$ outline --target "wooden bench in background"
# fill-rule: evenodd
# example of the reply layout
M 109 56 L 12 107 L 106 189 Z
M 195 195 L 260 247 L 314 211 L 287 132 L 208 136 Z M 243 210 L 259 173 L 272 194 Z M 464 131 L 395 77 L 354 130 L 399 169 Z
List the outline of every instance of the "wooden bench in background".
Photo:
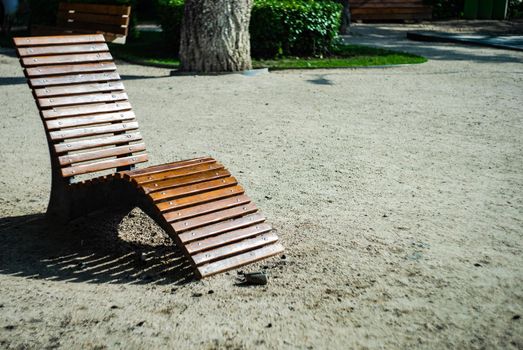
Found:
M 353 21 L 376 21 L 419 20 L 428 20 L 432 18 L 432 6 L 425 4 L 423 0 L 350 0 L 351 17 Z
M 31 28 L 31 35 L 53 35 L 76 34 L 87 34 L 96 33 L 103 34 L 106 41 L 110 42 L 123 44 L 125 43 L 129 28 L 131 7 L 126 5 L 109 5 L 78 3 L 60 3 L 57 15 L 57 21 L 56 26 L 33 25 Z
M 52 186 L 47 215 L 52 222 L 65 222 L 111 206 L 140 207 L 158 223 L 177 244 L 192 264 L 197 276 L 204 277 L 218 273 L 281 253 L 283 249 L 275 232 L 238 182 L 224 166 L 210 157 L 206 157 L 135 169 L 136 165 L 147 161 L 146 149 L 124 87 L 103 36 L 99 34 L 77 35 L 14 38 L 15 46 L 37 104 L 47 137 L 52 167 Z

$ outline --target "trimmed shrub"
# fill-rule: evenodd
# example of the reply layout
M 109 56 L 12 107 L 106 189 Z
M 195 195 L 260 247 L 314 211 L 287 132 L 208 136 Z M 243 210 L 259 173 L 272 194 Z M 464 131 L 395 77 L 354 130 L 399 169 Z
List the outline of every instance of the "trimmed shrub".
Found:
M 337 35 L 340 24 L 341 4 L 326 0 L 321 1 L 307 0 L 255 0 L 252 11 L 250 26 L 251 44 L 251 52 L 253 57 L 268 58 L 279 56 L 320 56 L 329 52 Z M 179 46 L 181 22 L 183 15 L 183 0 L 157 0 L 159 13 L 166 40 L 169 46 L 177 50 Z

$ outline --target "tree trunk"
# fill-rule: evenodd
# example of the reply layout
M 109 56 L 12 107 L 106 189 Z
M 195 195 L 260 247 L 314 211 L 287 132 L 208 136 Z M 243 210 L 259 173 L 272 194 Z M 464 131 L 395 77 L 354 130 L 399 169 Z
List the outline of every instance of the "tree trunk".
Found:
M 249 25 L 252 5 L 252 0 L 186 0 L 181 31 L 180 52 L 181 70 L 191 72 L 231 72 L 251 69 Z
M 350 0 L 340 0 L 343 6 L 342 13 L 342 21 L 340 29 L 340 34 L 344 35 L 349 34 L 350 30 L 351 23 L 350 4 Z

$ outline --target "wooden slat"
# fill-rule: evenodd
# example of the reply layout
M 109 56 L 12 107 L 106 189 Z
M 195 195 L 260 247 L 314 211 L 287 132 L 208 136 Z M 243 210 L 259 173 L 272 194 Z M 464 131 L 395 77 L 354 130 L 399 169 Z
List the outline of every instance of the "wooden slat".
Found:
M 71 21 L 77 22 L 77 26 L 81 27 L 81 24 L 86 23 L 108 24 L 120 26 L 127 26 L 129 23 L 129 17 L 126 15 L 111 15 L 103 13 L 98 14 L 94 13 L 78 12 L 70 12 L 66 10 L 62 11 L 58 11 L 57 16 L 59 23 L 60 21 L 64 22 Z
M 217 179 L 226 177 L 231 175 L 230 172 L 225 169 L 221 169 L 216 171 L 209 171 L 192 175 L 161 181 L 146 184 L 140 187 L 145 192 L 143 193 L 148 193 L 181 186 L 186 185 L 197 183 L 209 180 Z
M 103 43 L 91 43 L 93 44 L 75 45 L 70 45 L 48 46 L 40 46 L 20 48 L 17 49 L 19 56 L 23 57 L 48 55 L 59 54 L 63 55 L 64 54 L 82 53 L 95 52 L 105 52 L 109 51 L 107 44 Z
M 201 182 L 195 184 L 177 187 L 172 189 L 167 189 L 157 192 L 150 194 L 151 199 L 156 202 L 162 201 L 183 196 L 191 195 L 207 191 L 230 186 L 237 184 L 237 180 L 233 177 L 228 177 L 226 178 L 218 179 Z
M 169 212 L 163 214 L 164 219 L 169 223 L 189 218 L 196 216 L 210 213 L 215 211 L 229 208 L 249 203 L 251 201 L 249 197 L 245 195 L 240 195 L 232 197 L 203 204 L 194 206 L 187 208 Z
M 73 76 L 47 77 L 51 75 L 81 73 L 111 72 L 116 70 L 115 62 L 100 62 L 98 63 L 79 64 L 52 66 L 42 66 L 34 68 L 27 68 L 25 71 L 28 78 L 32 78 L 44 76 L 47 82 L 53 81 L 55 79 L 62 78 L 62 82 L 59 84 L 66 84 L 73 83 L 86 74 L 75 75 Z M 116 72 L 111 73 L 99 74 L 98 78 L 109 78 L 112 76 L 117 77 L 109 80 L 121 79 Z M 37 85 L 34 84 L 33 79 L 31 79 L 31 85 L 36 86 L 57 85 L 55 84 L 47 84 L 43 82 Z M 94 80 L 85 80 L 89 82 Z M 84 80 L 80 80 L 77 82 L 81 82 Z M 103 80 L 105 79 L 98 79 Z
M 127 157 L 119 158 L 108 160 L 101 161 L 88 164 L 84 164 L 70 167 L 61 168 L 62 176 L 67 177 L 79 175 L 97 171 L 105 170 L 139 163 L 148 161 L 146 154 L 140 154 Z
M 30 57 L 26 57 L 21 59 L 24 67 L 28 67 L 45 65 L 56 64 L 71 64 L 76 63 L 104 61 L 108 61 L 112 60 L 112 55 L 108 52 L 102 52 L 100 53 L 92 53 L 80 54 L 62 55 L 42 56 Z
M 28 80 L 32 88 L 40 87 L 56 86 L 60 85 L 80 83 L 95 82 L 100 82 L 113 81 L 120 80 L 120 76 L 115 72 L 109 72 L 105 73 L 85 74 L 66 75 L 62 76 L 37 78 Z
M 88 13 L 98 13 L 112 15 L 130 15 L 131 7 L 127 5 L 106 5 L 98 4 L 76 3 L 71 3 L 61 2 L 59 5 L 59 10 L 64 11 L 74 11 Z
M 158 181 L 175 178 L 200 173 L 212 170 L 218 170 L 224 168 L 222 164 L 217 163 L 213 160 L 206 161 L 200 162 L 196 165 L 190 165 L 167 171 L 145 175 L 133 177 L 133 181 L 138 184 L 142 185 L 153 182 Z
M 194 205 L 208 202 L 237 195 L 239 194 L 243 194 L 244 191 L 242 187 L 238 185 L 226 188 L 207 192 L 191 196 L 184 197 L 161 203 L 157 204 L 157 208 L 162 212 L 174 209 L 179 209 Z
M 198 216 L 193 218 L 180 221 L 176 222 L 171 225 L 176 232 L 179 233 L 197 228 L 203 226 L 213 224 L 218 222 L 235 218 L 256 212 L 258 209 L 253 202 L 247 204 L 227 209 L 220 210 L 209 214 Z
M 110 93 L 104 93 L 86 94 L 69 96 L 59 97 L 48 97 L 36 99 L 39 106 L 43 108 L 47 107 L 51 107 L 66 106 L 83 104 L 96 103 L 119 101 L 127 100 L 129 98 L 125 92 L 114 92 Z
M 76 163 L 99 159 L 107 158 L 117 156 L 138 152 L 145 151 L 145 143 L 137 143 L 129 145 L 113 147 L 105 149 L 96 150 L 73 154 L 69 154 L 58 157 L 59 162 L 61 166 L 70 165 Z
M 49 119 L 44 122 L 49 130 L 54 130 L 64 128 L 84 126 L 91 125 L 99 124 L 111 122 L 117 122 L 127 120 L 131 120 L 135 118 L 134 112 L 130 111 L 124 111 L 122 112 L 114 113 L 96 114 L 84 116 L 54 119 Z
M 130 178 L 133 178 L 144 175 L 149 175 L 176 169 L 194 165 L 202 163 L 212 163 L 217 162 L 210 157 L 200 157 L 196 158 L 187 160 L 168 163 L 160 165 L 152 166 L 142 169 L 137 169 L 129 171 L 121 172 Z
M 209 249 L 221 246 L 238 241 L 252 237 L 272 230 L 271 225 L 266 223 L 261 223 L 256 225 L 255 225 L 221 234 L 221 235 L 216 236 L 204 239 L 187 244 L 185 247 L 189 254 L 193 254 Z
M 135 133 L 130 133 L 102 138 L 80 140 L 56 144 L 54 146 L 56 152 L 60 154 L 66 152 L 79 150 L 105 146 L 114 145 L 125 143 L 133 141 L 137 141 L 142 139 L 140 134 L 137 132 Z
M 57 19 L 57 25 L 72 29 L 73 31 L 80 30 L 84 31 L 88 30 L 92 30 L 93 32 L 102 33 L 109 33 L 126 35 L 129 28 L 118 25 L 105 24 L 82 22 L 71 22 L 63 20 Z
M 104 43 L 105 41 L 103 35 L 99 34 L 89 34 L 87 35 L 80 35 L 70 36 L 66 35 L 60 36 L 50 36 L 28 37 L 17 37 L 13 38 L 16 47 L 20 47 L 29 46 L 50 45 L 71 44 L 94 43 Z
M 210 250 L 193 255 L 192 258 L 196 265 L 201 265 L 216 260 L 239 254 L 276 242 L 279 238 L 273 233 L 269 232 L 255 237 Z
M 211 236 L 249 226 L 260 223 L 265 221 L 265 217 L 261 213 L 257 213 L 241 217 L 242 218 L 222 222 L 182 233 L 178 236 L 183 243 L 189 243 L 189 242 L 205 238 Z
M 83 105 L 71 107 L 58 107 L 42 111 L 42 115 L 45 119 L 52 118 L 68 117 L 72 116 L 90 114 L 111 112 L 128 110 L 132 108 L 129 102 L 119 102 L 117 103 L 97 104 L 93 104 Z
M 49 132 L 50 137 L 53 141 L 83 137 L 106 134 L 110 133 L 121 132 L 138 129 L 138 123 L 134 121 L 135 122 L 125 122 L 112 124 L 108 125 L 89 127 L 85 128 L 71 129 L 56 131 Z
M 37 97 L 51 97 L 76 94 L 81 94 L 97 92 L 109 92 L 121 90 L 125 90 L 122 81 L 116 81 L 117 82 L 97 83 L 90 84 L 90 83 L 64 86 L 60 86 L 41 88 L 35 88 L 34 92 Z
M 279 243 L 274 243 L 255 250 L 218 261 L 198 267 L 197 270 L 201 277 L 207 277 L 218 273 L 223 272 L 273 256 L 283 252 L 284 250 L 283 246 Z

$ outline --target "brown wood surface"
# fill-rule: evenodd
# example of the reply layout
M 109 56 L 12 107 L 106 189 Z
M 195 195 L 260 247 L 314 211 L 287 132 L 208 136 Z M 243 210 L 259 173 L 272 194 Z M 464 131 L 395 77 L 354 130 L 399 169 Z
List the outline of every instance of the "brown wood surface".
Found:
M 129 102 L 120 102 L 116 103 L 96 104 L 80 105 L 72 107 L 58 107 L 41 111 L 42 115 L 45 119 L 52 118 L 68 117 L 72 116 L 81 115 L 101 113 L 130 110 L 131 106 Z
M 81 74 L 64 75 L 62 76 L 49 77 L 35 78 L 29 79 L 29 83 L 31 87 L 35 88 L 40 87 L 46 87 L 63 85 L 68 84 L 74 84 L 92 82 L 101 82 L 116 81 L 120 79 L 120 76 L 115 72 L 107 72 L 105 73 Z
M 197 240 L 211 236 L 217 235 L 226 232 L 260 223 L 265 221 L 265 217 L 259 213 L 249 215 L 245 216 L 238 219 L 230 220 L 210 225 L 197 229 L 185 232 L 179 235 L 180 240 L 184 243 L 188 243 Z
M 59 86 L 40 88 L 35 88 L 34 92 L 37 97 L 49 97 L 62 96 L 76 94 L 82 94 L 98 92 L 110 92 L 115 91 L 124 90 L 123 82 L 119 81 L 114 82 L 94 83 L 91 84 L 89 83 L 70 85 L 64 86 Z
M 93 160 L 135 153 L 136 152 L 145 151 L 145 143 L 136 143 L 133 144 L 102 149 L 74 154 L 69 154 L 57 157 L 61 166 L 65 166 L 77 163 Z
M 98 34 L 88 34 L 86 35 L 77 35 L 49 36 L 27 37 L 17 37 L 13 38 L 16 47 L 34 46 L 43 45 L 50 45 L 71 44 L 94 43 L 105 43 L 104 35 Z
M 93 148 L 120 144 L 135 141 L 142 140 L 140 133 L 136 132 L 134 133 L 128 133 L 120 135 L 110 136 L 102 138 L 88 139 L 83 140 L 60 143 L 54 145 L 55 151 L 59 154 L 66 152 L 74 151 Z
M 134 112 L 130 111 L 122 111 L 124 112 L 110 113 L 94 114 L 85 116 L 73 117 L 54 119 L 49 119 L 44 122 L 49 130 L 54 130 L 64 128 L 84 126 L 90 125 L 101 124 L 111 122 L 117 122 L 127 120 L 131 120 L 135 118 Z
M 157 208 L 162 212 L 174 209 L 178 209 L 183 208 L 194 205 L 209 202 L 215 200 L 229 197 L 240 194 L 243 194 L 244 191 L 242 187 L 238 185 L 230 187 L 211 191 L 200 194 L 189 196 L 163 202 L 157 204 Z
M 73 3 L 61 2 L 59 5 L 59 10 L 64 11 L 76 11 L 80 12 L 98 14 L 119 15 L 123 15 L 130 16 L 131 7 L 127 5 L 105 5 L 99 4 L 77 3 Z
M 261 223 L 255 225 L 221 234 L 221 235 L 208 238 L 193 242 L 186 245 L 185 246 L 189 254 L 193 254 L 209 249 L 221 246 L 255 236 L 264 233 L 271 231 L 272 229 L 271 225 L 266 223 Z
M 226 177 L 228 178 L 217 179 L 184 186 L 182 186 L 170 189 L 165 189 L 161 191 L 150 194 L 151 199 L 156 202 L 163 201 L 184 196 L 191 195 L 225 187 L 228 187 L 237 184 L 237 180 L 233 177 Z
M 91 53 L 79 54 L 61 55 L 39 56 L 28 57 L 22 58 L 22 62 L 25 67 L 39 66 L 41 65 L 64 64 L 83 63 L 103 61 L 108 61 L 112 60 L 112 55 L 108 52 L 102 52 L 98 53 Z
M 44 76 L 59 75 L 77 73 L 86 73 L 109 72 L 116 70 L 115 63 L 106 61 L 108 62 L 103 62 L 83 64 L 48 66 L 40 66 L 26 69 L 26 73 L 27 77 L 32 78 Z M 120 79 L 119 75 L 114 72 L 112 73 L 102 73 L 98 75 L 99 80 L 105 77 L 115 76 L 112 80 Z M 61 85 L 64 84 L 74 83 L 76 80 L 66 79 L 70 76 L 61 76 L 53 78 L 63 78 Z M 77 80 L 86 74 L 80 74 L 78 75 L 72 76 L 72 78 Z M 48 82 L 54 77 L 41 78 L 44 79 L 50 79 L 46 81 Z M 51 85 L 43 81 L 40 85 Z M 83 80 L 79 80 L 78 82 L 83 82 Z
M 240 195 L 203 204 L 192 206 L 188 208 L 167 212 L 163 214 L 164 219 L 169 223 L 213 212 L 218 210 L 225 209 L 249 203 L 251 201 L 249 197 L 245 195 Z
M 63 55 L 64 54 L 86 53 L 99 52 L 108 52 L 109 50 L 107 44 L 103 43 L 90 43 L 92 44 L 72 45 L 44 46 L 25 47 L 17 49 L 18 55 L 22 57 L 41 56 L 57 54 Z
M 221 169 L 214 171 L 209 171 L 181 177 L 160 181 L 145 184 L 140 187 L 145 193 L 149 193 L 166 189 L 173 188 L 185 185 L 197 183 L 204 181 L 222 178 L 230 176 L 230 172 L 225 169 Z
M 207 161 L 197 162 L 197 165 L 188 164 L 187 166 L 181 167 L 175 169 L 156 173 L 148 174 L 133 177 L 133 181 L 138 184 L 142 185 L 153 182 L 175 178 L 205 172 L 212 170 L 217 170 L 225 168 L 223 165 L 213 160 L 209 160 Z
M 88 164 L 84 164 L 75 166 L 62 168 L 61 170 L 64 177 L 68 177 L 98 171 L 125 166 L 139 163 L 148 161 L 146 154 L 140 154 L 127 157 L 113 159 L 109 160 L 105 160 Z
M 102 12 L 98 13 L 76 12 L 69 12 L 67 9 L 62 11 L 58 11 L 57 16 L 59 20 L 71 21 L 78 22 L 77 25 L 80 26 L 84 23 L 102 24 L 106 24 L 122 26 L 127 26 L 129 23 L 129 18 L 126 13 L 125 15 L 119 14 L 115 15 L 107 14 Z
M 200 227 L 226 220 L 240 217 L 249 214 L 256 212 L 258 210 L 255 204 L 251 202 L 247 204 L 217 211 L 212 213 L 203 215 L 188 219 L 176 222 L 171 225 L 176 232 L 179 233 L 190 230 Z
M 198 272 L 201 277 L 208 277 L 215 274 L 220 273 L 245 265 L 279 254 L 285 250 L 279 242 L 274 244 L 271 244 L 258 249 L 208 264 L 203 265 L 197 268 Z
M 37 102 L 42 108 L 49 107 L 53 107 L 74 105 L 105 102 L 122 101 L 129 99 L 125 92 L 113 92 L 111 93 L 102 93 L 88 94 L 74 95 L 59 97 L 52 97 L 38 98 Z
M 67 139 L 71 139 L 90 136 L 101 135 L 111 133 L 118 133 L 126 131 L 134 130 L 138 129 L 138 123 L 135 121 L 129 122 L 116 123 L 108 125 L 88 127 L 84 128 L 62 130 L 49 132 L 49 134 L 52 140 L 55 141 Z
M 196 158 L 182 161 L 173 162 L 160 165 L 151 166 L 144 169 L 137 169 L 129 171 L 123 172 L 122 173 L 131 178 L 140 177 L 138 176 L 154 174 L 171 170 L 177 169 L 202 163 L 212 163 L 217 162 L 210 157 L 200 157 Z

